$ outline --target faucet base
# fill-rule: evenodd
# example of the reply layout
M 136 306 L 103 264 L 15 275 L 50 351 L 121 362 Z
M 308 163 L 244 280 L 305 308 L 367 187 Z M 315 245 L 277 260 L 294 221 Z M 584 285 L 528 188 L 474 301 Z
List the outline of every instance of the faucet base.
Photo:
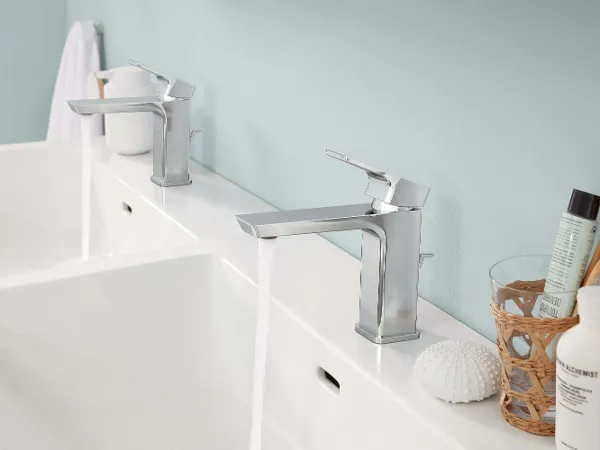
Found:
M 381 336 L 376 336 L 361 327 L 360 324 L 355 324 L 355 331 L 362 336 L 374 343 L 379 344 L 384 344 L 412 340 L 420 338 L 420 330 L 417 329 L 414 333 L 403 333 L 394 335 L 379 337 Z
M 181 186 L 185 185 L 189 185 L 193 182 L 192 181 L 188 176 L 188 179 L 186 180 L 170 182 L 164 182 L 163 179 L 158 178 L 153 175 L 150 178 L 152 182 L 156 184 L 161 187 Z

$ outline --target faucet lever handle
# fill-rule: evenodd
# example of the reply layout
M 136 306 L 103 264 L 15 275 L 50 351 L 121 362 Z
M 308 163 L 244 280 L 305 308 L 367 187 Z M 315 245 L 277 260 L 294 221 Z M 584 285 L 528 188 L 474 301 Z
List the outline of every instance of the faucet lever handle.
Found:
M 380 169 L 375 168 L 365 163 L 332 150 L 327 149 L 326 152 L 327 155 L 333 158 L 349 164 L 365 171 L 369 177 L 385 183 L 392 184 L 394 183 L 394 177 Z
M 151 73 L 155 75 L 158 79 L 166 84 L 166 89 L 164 94 L 174 98 L 187 99 L 191 99 L 195 92 L 196 86 L 183 80 L 173 77 L 146 66 L 134 60 L 128 60 L 129 64 Z
M 325 151 L 328 156 L 364 170 L 367 174 L 369 182 L 365 194 L 388 205 L 393 205 L 398 207 L 419 208 L 423 207 L 429 193 L 430 189 L 427 187 L 402 178 L 398 179 L 392 175 L 380 169 L 375 168 L 355 159 L 329 149 Z

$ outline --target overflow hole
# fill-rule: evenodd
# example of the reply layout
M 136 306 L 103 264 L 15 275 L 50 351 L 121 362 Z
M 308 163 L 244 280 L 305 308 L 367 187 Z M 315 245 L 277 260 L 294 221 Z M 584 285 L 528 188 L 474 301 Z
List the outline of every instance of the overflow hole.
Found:
M 131 206 L 125 202 L 122 202 L 122 209 L 126 214 L 131 215 L 133 210 Z
M 336 378 L 327 371 L 321 367 L 319 367 L 317 373 L 318 373 L 318 377 L 325 387 L 335 394 L 340 394 L 340 384 Z

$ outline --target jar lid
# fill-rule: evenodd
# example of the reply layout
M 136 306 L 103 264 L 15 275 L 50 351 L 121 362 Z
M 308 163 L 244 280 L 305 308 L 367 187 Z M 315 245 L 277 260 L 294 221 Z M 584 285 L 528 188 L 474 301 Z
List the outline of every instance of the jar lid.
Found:
M 596 221 L 600 207 L 600 196 L 574 189 L 571 197 L 567 211 L 571 214 L 590 220 Z

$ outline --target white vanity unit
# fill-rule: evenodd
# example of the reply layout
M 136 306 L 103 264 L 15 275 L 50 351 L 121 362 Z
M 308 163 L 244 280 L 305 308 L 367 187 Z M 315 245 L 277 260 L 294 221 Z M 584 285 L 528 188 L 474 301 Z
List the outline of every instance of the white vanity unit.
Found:
M 274 210 L 269 205 L 197 164 L 190 163 L 191 186 L 161 188 L 150 181 L 152 155 L 127 157 L 111 154 L 99 138 L 92 152 L 90 191 L 83 195 L 79 150 L 69 145 L 34 143 L 0 147 L 0 248 L 0 448 L 62 450 L 141 449 L 248 450 L 250 432 L 253 349 L 256 314 L 257 241 L 240 230 L 234 215 Z M 358 311 L 360 262 L 316 234 L 278 239 L 274 265 L 263 427 L 263 450 L 456 449 L 554 449 L 554 439 L 531 436 L 504 423 L 496 396 L 477 404 L 449 405 L 431 397 L 421 389 L 412 371 L 415 357 L 430 344 L 450 337 L 494 345 L 422 299 L 418 302 L 421 339 L 377 346 L 353 331 Z

